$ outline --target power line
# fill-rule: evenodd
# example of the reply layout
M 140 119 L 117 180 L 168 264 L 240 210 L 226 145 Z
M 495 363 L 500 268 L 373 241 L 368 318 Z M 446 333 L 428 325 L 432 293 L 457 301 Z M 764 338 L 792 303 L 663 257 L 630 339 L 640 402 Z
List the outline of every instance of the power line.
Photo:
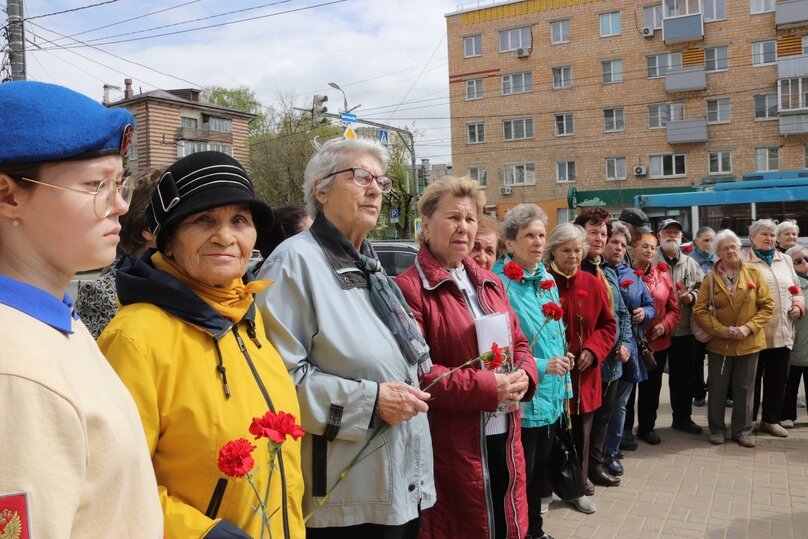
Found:
M 24 21 L 64 14 L 89 9 L 95 7 L 101 6 L 118 2 L 119 0 L 108 0 L 101 2 L 80 7 L 69 9 L 61 11 L 48 13 L 24 18 Z
M 446 38 L 447 34 L 448 33 L 444 33 L 441 39 L 431 54 L 429 59 L 422 70 L 410 86 L 401 100 L 402 101 L 406 100 L 406 99 L 423 74 L 426 67 L 431 61 Z M 391 121 L 392 117 L 398 110 L 398 106 L 396 106 L 389 116 L 387 121 Z

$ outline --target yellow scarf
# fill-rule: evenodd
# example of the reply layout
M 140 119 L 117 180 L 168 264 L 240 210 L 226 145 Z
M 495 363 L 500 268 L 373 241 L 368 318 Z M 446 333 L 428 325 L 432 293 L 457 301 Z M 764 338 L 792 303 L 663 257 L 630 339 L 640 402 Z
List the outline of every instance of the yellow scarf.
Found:
M 212 307 L 220 314 L 232 322 L 237 323 L 241 320 L 253 302 L 253 294 L 261 291 L 273 284 L 273 280 L 255 280 L 245 285 L 240 277 L 221 287 L 214 287 L 201 283 L 190 276 L 172 260 L 165 257 L 157 251 L 151 258 L 154 267 L 171 275 L 190 288 L 202 299 Z

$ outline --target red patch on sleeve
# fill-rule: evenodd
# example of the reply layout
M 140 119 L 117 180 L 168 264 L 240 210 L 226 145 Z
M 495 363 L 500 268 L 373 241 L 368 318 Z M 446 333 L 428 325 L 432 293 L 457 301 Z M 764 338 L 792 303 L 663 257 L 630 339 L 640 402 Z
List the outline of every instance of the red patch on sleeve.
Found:
M 11 539 L 30 539 L 30 526 L 27 503 L 27 493 L 16 493 L 18 494 L 0 495 L 0 537 Z

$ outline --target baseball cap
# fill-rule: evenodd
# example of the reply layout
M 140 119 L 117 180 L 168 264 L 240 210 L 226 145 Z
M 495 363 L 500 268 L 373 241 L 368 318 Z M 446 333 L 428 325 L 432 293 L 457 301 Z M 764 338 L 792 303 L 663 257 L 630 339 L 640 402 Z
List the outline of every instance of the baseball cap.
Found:
M 658 231 L 659 233 L 664 229 L 671 226 L 675 226 L 679 228 L 679 230 L 683 230 L 683 227 L 681 223 L 675 219 L 671 218 L 662 220 L 659 224 Z
M 650 222 L 646 214 L 640 208 L 624 208 L 621 213 L 618 220 L 632 225 L 638 233 L 652 233 L 652 230 L 650 226 Z

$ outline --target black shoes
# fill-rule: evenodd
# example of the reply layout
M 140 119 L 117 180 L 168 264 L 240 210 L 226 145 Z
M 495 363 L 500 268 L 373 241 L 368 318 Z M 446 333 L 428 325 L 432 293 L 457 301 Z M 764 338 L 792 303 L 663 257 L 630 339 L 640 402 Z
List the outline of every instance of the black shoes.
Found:
M 623 459 L 625 455 L 624 455 L 623 451 L 620 450 L 619 449 L 615 455 L 615 457 L 616 459 L 621 460 Z
M 638 429 L 637 437 L 643 440 L 651 445 L 657 445 L 661 443 L 661 439 L 653 429 L 648 431 L 639 431 Z
M 603 464 L 590 465 L 590 467 L 588 472 L 589 478 L 594 484 L 607 487 L 618 486 L 620 483 L 620 478 L 613 476 L 607 472 Z
M 587 478 L 585 481 L 585 496 L 593 496 L 595 491 L 594 484 Z
M 620 441 L 619 448 L 624 451 L 635 451 L 638 447 L 638 443 L 634 440 L 634 436 L 629 432 L 624 434 Z
M 624 473 L 624 469 L 618 458 L 606 456 L 604 459 L 603 465 L 608 473 L 614 476 L 622 476 Z
M 690 434 L 694 434 L 699 435 L 703 433 L 703 428 L 691 420 L 689 423 L 679 423 L 675 422 L 671 425 L 673 429 L 680 430 L 686 432 Z
M 694 398 L 693 401 L 693 405 L 698 407 L 702 407 L 705 406 L 705 398 Z

